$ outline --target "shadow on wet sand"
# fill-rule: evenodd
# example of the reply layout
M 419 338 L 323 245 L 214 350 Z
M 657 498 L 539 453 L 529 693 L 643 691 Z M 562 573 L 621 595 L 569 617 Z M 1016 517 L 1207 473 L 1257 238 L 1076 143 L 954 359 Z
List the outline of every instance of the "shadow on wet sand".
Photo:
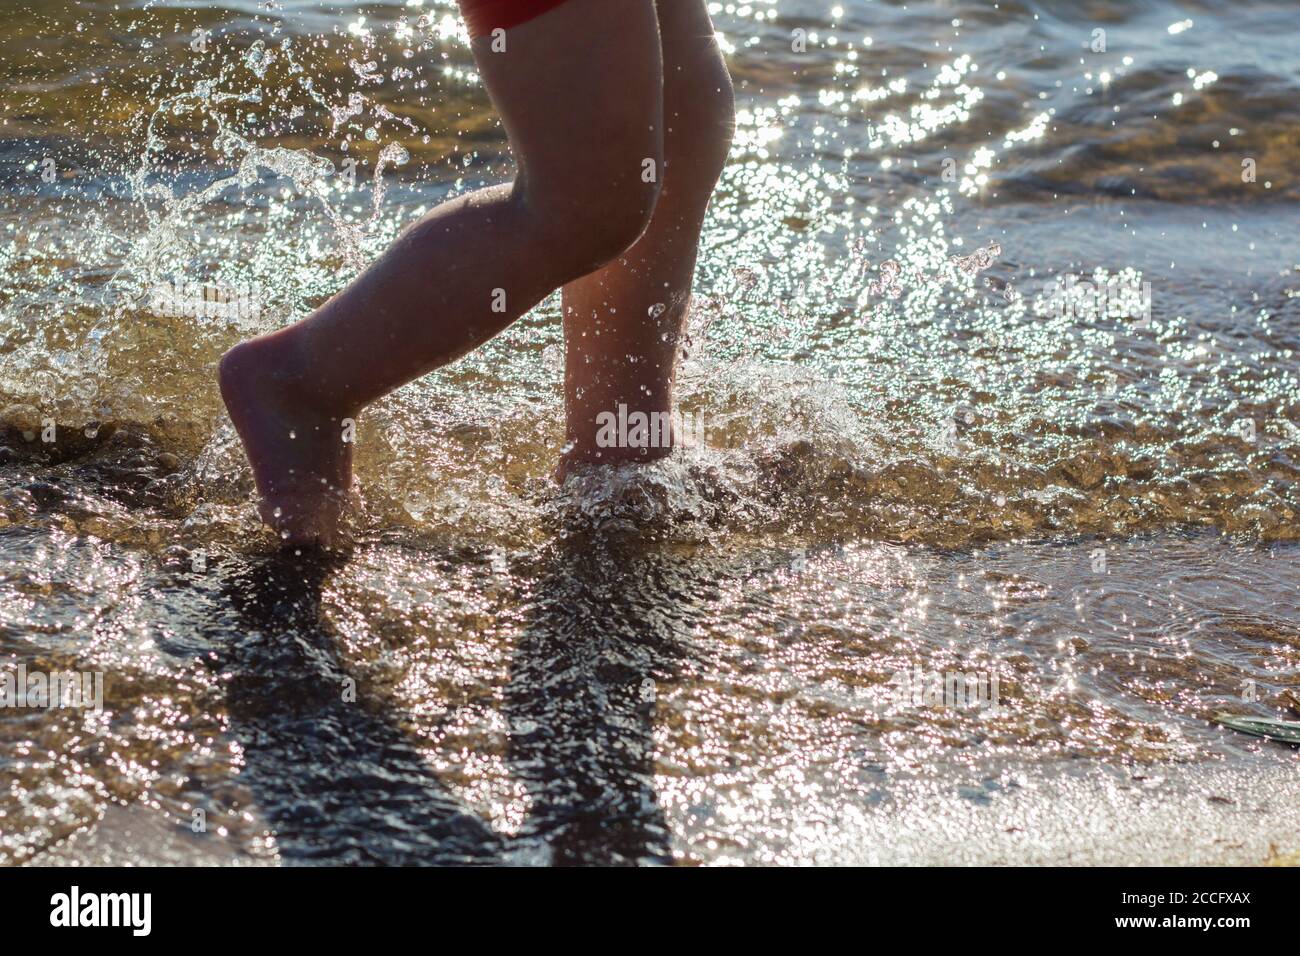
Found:
M 402 725 L 402 714 L 351 679 L 341 659 L 340 637 L 322 611 L 322 591 L 328 579 L 346 565 L 346 558 L 279 554 L 235 559 L 222 567 L 222 616 L 231 611 L 238 631 L 223 660 L 230 728 L 247 756 L 243 776 L 276 838 L 285 863 L 424 865 L 529 862 L 618 865 L 671 862 L 668 828 L 654 788 L 654 712 L 660 687 L 671 680 L 687 646 L 692 564 L 645 548 L 613 550 L 606 543 L 587 540 L 552 545 L 510 568 L 525 609 L 524 627 L 515 643 L 503 705 L 508 728 L 507 765 L 526 793 L 528 813 L 517 835 L 507 837 L 466 807 L 436 773 Z

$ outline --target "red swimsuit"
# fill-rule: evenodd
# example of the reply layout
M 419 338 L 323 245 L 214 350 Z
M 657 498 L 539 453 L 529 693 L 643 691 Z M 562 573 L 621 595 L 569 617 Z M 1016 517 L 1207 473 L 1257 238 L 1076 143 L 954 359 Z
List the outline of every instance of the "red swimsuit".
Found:
M 525 22 L 561 4 L 566 0 L 458 0 L 471 37 L 476 38 L 490 34 L 495 28 L 508 29 Z

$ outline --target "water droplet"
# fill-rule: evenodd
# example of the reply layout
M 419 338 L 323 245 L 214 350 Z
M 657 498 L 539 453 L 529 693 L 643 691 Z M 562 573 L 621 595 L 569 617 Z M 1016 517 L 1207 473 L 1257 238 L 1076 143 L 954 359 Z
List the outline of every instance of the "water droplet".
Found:
M 421 493 L 417 491 L 409 494 L 404 501 L 404 505 L 405 509 L 410 516 L 417 521 L 421 521 L 428 509 L 429 505 L 428 499 Z

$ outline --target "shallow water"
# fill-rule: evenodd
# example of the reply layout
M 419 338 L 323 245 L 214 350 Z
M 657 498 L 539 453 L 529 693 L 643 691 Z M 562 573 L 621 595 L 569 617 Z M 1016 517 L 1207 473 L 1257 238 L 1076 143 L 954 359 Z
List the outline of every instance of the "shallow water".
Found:
M 716 6 L 715 16 L 738 88 L 740 132 L 705 233 L 680 401 L 705 423 L 705 442 L 650 470 L 555 486 L 548 476 L 561 441 L 557 306 L 551 301 L 471 358 L 392 395 L 363 418 L 356 454 L 364 500 L 353 554 L 327 560 L 280 554 L 254 517 L 249 474 L 218 404 L 212 368 L 226 346 L 309 311 L 423 208 L 509 173 L 509 160 L 450 5 L 0 3 L 0 652 L 9 666 L 104 673 L 104 709 L 0 711 L 0 858 L 6 862 L 205 861 L 242 862 L 1254 862 L 1297 851 L 1297 753 L 1214 726 L 1216 711 L 1284 716 L 1284 690 L 1300 690 L 1300 489 L 1295 147 L 1300 61 L 1288 36 L 1295 4 L 839 3 L 800 0 Z M 997 683 L 997 707 L 918 702 L 895 685 L 958 673 Z M 1102 303 L 1051 301 L 1065 277 L 1120 278 L 1128 293 Z M 194 288 L 216 290 L 229 307 L 194 316 Z

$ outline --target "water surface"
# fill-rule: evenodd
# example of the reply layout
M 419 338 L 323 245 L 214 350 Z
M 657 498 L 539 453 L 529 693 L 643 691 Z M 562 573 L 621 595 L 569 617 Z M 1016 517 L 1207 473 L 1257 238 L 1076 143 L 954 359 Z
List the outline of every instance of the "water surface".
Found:
M 1258 862 L 1298 851 L 1296 751 L 1233 734 L 1208 719 L 1221 710 L 1283 717 L 1286 690 L 1300 690 L 1300 521 L 1295 139 L 1300 81 L 1292 3 L 762 2 L 712 5 L 739 94 L 739 134 L 705 231 L 680 403 L 705 423 L 705 441 L 655 468 L 556 487 L 549 476 L 562 439 L 558 302 L 548 302 L 477 354 L 383 400 L 361 420 L 356 551 L 329 559 L 281 554 L 254 517 L 250 476 L 214 389 L 214 361 L 233 342 L 304 315 L 433 203 L 511 173 L 506 146 L 449 3 L 0 3 L 0 654 L 7 666 L 104 672 L 104 711 L 6 710 L 0 718 L 0 858 L 7 862 Z M 997 678 L 999 707 L 918 706 L 890 685 L 899 673 Z M 1133 294 L 1054 308 L 1050 291 L 1071 282 L 1112 283 Z M 174 308 L 195 289 L 213 289 L 228 309 Z

